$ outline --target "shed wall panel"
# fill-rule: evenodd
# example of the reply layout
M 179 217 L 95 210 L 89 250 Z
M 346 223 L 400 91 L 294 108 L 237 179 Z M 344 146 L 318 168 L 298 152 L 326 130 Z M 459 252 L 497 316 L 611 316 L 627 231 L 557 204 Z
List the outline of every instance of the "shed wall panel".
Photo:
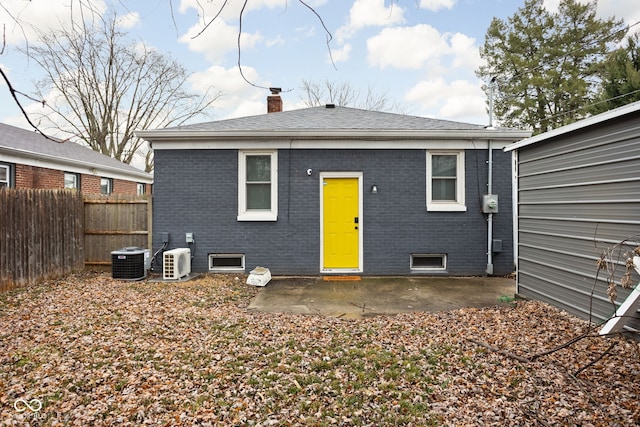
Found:
M 637 186 L 640 186 L 640 176 L 636 179 L 613 182 L 586 182 L 581 185 L 577 184 L 573 184 L 569 186 L 539 187 L 535 189 L 521 189 L 520 194 L 520 203 L 524 205 L 536 203 L 549 203 L 574 202 L 576 199 L 581 200 L 591 200 L 615 202 L 633 202 L 638 196 L 633 186 L 628 184 L 634 181 Z M 640 170 L 640 162 L 637 169 Z
M 624 260 L 640 240 L 640 118 L 637 112 L 631 117 L 617 119 L 520 148 L 518 152 L 517 174 L 518 188 L 517 218 L 518 240 L 518 292 L 522 296 L 544 300 L 584 318 L 605 319 L 616 310 L 607 295 L 607 287 L 610 280 L 618 284 L 626 270 Z M 597 261 L 604 254 L 609 261 L 609 270 L 598 270 Z M 618 286 L 616 303 L 621 303 L 630 291 Z M 640 280 L 635 271 L 632 275 L 634 284 Z
M 595 163 L 587 167 L 573 167 L 571 164 L 565 165 L 561 168 L 556 165 L 554 169 L 549 169 L 545 172 L 538 172 L 534 174 L 527 174 L 523 171 L 519 172 L 519 182 L 522 189 L 548 188 L 550 184 L 555 187 L 562 188 L 563 185 L 569 187 L 576 184 L 587 185 L 600 181 L 609 182 L 624 182 L 630 180 L 638 181 L 637 168 L 640 163 L 640 158 L 633 158 L 621 157 L 618 162 L 612 163 Z

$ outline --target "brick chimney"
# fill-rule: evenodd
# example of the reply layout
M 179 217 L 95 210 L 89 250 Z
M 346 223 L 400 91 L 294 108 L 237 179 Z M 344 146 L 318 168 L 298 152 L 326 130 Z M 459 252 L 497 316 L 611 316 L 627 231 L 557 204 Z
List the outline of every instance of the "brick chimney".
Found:
M 267 97 L 267 113 L 280 112 L 282 111 L 282 100 L 280 96 L 281 88 L 271 87 L 273 88 L 269 88 L 272 94 Z

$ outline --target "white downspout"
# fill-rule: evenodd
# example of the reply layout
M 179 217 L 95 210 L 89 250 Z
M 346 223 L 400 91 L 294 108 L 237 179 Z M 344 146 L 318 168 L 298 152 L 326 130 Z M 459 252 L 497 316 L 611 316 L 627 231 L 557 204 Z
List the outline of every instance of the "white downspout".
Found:
M 488 213 L 487 222 L 487 259 L 486 274 L 493 275 L 492 245 L 493 239 L 493 213 Z M 487 194 L 493 194 L 492 189 L 492 166 L 493 161 L 492 154 L 492 142 L 490 138 L 488 141 L 488 167 L 487 190 Z M 496 78 L 494 76 L 489 83 L 490 92 L 489 93 L 489 129 L 493 129 L 493 98 L 494 86 Z
M 513 240 L 513 266 L 517 276 L 518 266 L 518 260 L 519 252 L 518 247 L 519 243 L 518 228 L 518 176 L 518 151 L 513 149 L 512 154 L 512 220 L 513 228 L 512 232 Z M 518 293 L 518 281 L 516 276 L 516 293 Z
M 489 276 L 493 274 L 492 248 L 493 234 L 493 213 L 488 213 L 487 224 L 487 263 L 486 272 Z M 487 188 L 488 194 L 493 194 L 492 191 L 492 144 L 491 140 L 488 140 L 488 177 Z

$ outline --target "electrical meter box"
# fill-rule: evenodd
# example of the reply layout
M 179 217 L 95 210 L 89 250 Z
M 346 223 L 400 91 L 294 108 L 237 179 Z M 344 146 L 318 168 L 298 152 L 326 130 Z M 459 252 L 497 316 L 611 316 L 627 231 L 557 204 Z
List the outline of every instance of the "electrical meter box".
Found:
M 483 196 L 482 205 L 482 213 L 498 213 L 498 195 L 492 194 L 487 194 Z

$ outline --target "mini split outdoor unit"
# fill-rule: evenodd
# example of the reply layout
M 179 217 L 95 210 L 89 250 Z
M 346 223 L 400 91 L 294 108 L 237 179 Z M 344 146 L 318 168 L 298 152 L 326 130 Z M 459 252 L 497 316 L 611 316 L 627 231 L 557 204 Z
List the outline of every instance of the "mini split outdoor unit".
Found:
M 177 248 L 163 253 L 163 280 L 176 280 L 181 278 L 190 274 L 191 270 L 191 252 L 189 248 Z
M 141 280 L 147 277 L 147 272 L 150 268 L 151 264 L 150 252 L 148 249 L 144 249 L 137 247 L 127 247 L 111 252 L 112 260 L 112 278 L 124 280 Z

